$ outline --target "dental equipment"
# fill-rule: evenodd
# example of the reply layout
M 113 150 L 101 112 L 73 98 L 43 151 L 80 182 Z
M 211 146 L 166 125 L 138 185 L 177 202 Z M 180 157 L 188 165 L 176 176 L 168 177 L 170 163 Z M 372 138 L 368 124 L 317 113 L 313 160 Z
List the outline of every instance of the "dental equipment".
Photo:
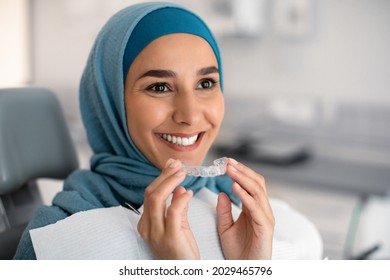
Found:
M 228 162 L 228 158 L 225 157 L 214 160 L 213 163 L 215 165 L 207 166 L 189 166 L 183 165 L 182 169 L 185 173 L 186 171 L 187 176 L 204 177 L 214 177 L 222 175 L 226 173 L 226 166 Z

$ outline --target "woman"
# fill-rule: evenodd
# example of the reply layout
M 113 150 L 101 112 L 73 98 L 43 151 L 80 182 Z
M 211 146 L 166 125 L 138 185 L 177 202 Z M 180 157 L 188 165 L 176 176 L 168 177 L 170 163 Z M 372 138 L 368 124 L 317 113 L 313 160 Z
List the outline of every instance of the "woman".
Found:
M 213 178 L 189 177 L 181 170 L 182 164 L 201 165 L 216 136 L 221 125 L 224 113 L 222 65 L 217 44 L 207 26 L 194 14 L 178 6 L 164 3 L 143 3 L 126 8 L 114 15 L 102 29 L 95 42 L 82 77 L 80 88 L 80 103 L 82 116 L 89 142 L 94 154 L 91 160 L 91 170 L 78 170 L 65 181 L 63 191 L 57 194 L 53 201 L 53 205 L 40 208 L 24 233 L 16 254 L 15 259 L 32 259 L 36 258 L 28 230 L 54 223 L 77 212 L 98 208 L 129 204 L 137 208 L 143 205 L 144 210 L 137 228 L 157 259 L 199 259 L 199 250 L 187 220 L 186 211 L 193 194 L 204 186 L 219 194 L 217 206 L 218 232 L 225 259 L 271 259 L 274 228 L 274 218 L 268 199 L 263 176 L 231 158 L 227 165 L 227 175 Z M 230 199 L 238 198 L 242 201 L 242 212 L 237 220 L 233 222 Z M 172 203 L 166 207 L 166 201 L 173 191 Z

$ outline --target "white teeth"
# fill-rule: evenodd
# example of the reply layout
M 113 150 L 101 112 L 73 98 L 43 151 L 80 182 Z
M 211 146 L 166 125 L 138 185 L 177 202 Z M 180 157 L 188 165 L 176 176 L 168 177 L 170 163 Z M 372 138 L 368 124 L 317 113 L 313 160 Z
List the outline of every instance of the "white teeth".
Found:
M 195 135 L 191 137 L 178 137 L 167 134 L 160 134 L 160 137 L 171 143 L 183 146 L 189 146 L 194 144 L 197 140 L 198 139 L 198 135 Z

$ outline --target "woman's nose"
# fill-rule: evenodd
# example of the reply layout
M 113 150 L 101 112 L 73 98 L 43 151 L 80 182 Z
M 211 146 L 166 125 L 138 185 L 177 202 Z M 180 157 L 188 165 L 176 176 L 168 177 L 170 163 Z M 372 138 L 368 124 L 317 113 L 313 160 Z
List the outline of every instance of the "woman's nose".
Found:
M 175 106 L 173 115 L 173 119 L 176 123 L 180 124 L 191 125 L 196 125 L 201 118 L 202 110 L 202 105 L 196 97 L 193 92 L 187 91 L 178 94 L 175 96 L 174 105 Z

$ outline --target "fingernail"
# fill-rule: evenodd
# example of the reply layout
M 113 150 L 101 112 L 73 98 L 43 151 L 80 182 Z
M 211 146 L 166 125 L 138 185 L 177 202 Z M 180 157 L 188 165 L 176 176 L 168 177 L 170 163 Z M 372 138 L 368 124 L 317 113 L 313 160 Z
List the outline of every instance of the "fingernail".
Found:
M 166 168 L 171 164 L 173 164 L 171 163 L 175 160 L 171 158 L 169 159 L 168 159 L 165 165 L 165 169 Z
M 238 163 L 235 159 L 231 158 L 229 158 L 229 162 L 235 165 L 239 164 Z
M 178 160 L 170 159 L 169 159 L 166 164 L 166 167 L 173 168 L 177 167 L 177 166 L 179 162 Z

